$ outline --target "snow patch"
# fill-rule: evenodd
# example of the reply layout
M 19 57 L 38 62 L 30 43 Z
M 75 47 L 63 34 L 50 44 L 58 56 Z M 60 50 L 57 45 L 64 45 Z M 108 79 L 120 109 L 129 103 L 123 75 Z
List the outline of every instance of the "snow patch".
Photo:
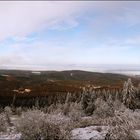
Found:
M 140 130 L 135 130 L 135 132 L 137 139 L 140 139 Z
M 89 138 L 96 139 L 104 139 L 108 131 L 108 126 L 88 126 L 90 127 L 81 128 L 77 128 L 73 130 L 72 131 L 72 139 L 91 139 Z
M 17 134 L 4 134 L 0 135 L 0 140 L 19 140 L 21 136 L 21 134 L 19 133 Z

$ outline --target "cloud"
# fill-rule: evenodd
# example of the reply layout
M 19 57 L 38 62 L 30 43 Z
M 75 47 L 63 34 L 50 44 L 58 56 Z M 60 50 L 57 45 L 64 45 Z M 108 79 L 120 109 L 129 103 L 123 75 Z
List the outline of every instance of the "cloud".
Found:
M 75 18 L 79 12 L 87 8 L 85 3 L 83 2 L 59 2 L 51 1 L 53 2 L 47 1 L 40 1 L 42 2 L 37 1 L 31 2 L 33 1 L 26 2 L 28 1 L 19 1 L 21 2 L 15 1 L 11 1 L 13 2 L 8 1 L 4 2 L 5 1 L 1 1 L 0 4 L 0 18 L 1 22 L 0 27 L 0 39 L 4 39 L 8 37 L 19 36 L 25 36 L 32 32 L 38 31 L 42 29 L 49 28 L 62 28 L 61 24 L 64 22 L 70 27 L 71 26 L 77 26 L 77 22 L 73 19 L 73 15 Z
M 78 22 L 80 22 L 76 19 L 81 15 L 84 14 L 83 18 L 84 18 L 88 17 L 88 13 L 90 15 L 98 15 L 94 17 L 91 16 L 92 24 L 94 23 L 93 27 L 96 27 L 93 29 L 101 29 L 106 27 L 103 27 L 109 23 L 112 23 L 116 21 L 127 22 L 132 25 L 132 24 L 140 22 L 139 18 L 140 12 L 136 6 L 140 4 L 140 3 L 136 2 L 125 2 L 119 1 L 113 2 L 115 1 L 110 1 L 106 2 L 102 1 L 96 2 L 98 1 L 87 1 L 89 2 L 83 1 L 33 1 L 1 1 L 0 4 L 0 22 L 1 20 L 0 29 L 0 40 L 10 37 L 19 36 L 23 37 L 33 32 L 37 32 L 44 29 L 56 29 L 61 30 L 72 27 L 78 26 Z

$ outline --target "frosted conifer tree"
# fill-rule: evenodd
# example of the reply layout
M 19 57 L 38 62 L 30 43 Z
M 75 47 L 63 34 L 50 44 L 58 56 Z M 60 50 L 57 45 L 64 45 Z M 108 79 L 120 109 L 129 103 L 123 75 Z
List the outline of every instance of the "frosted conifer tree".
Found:
M 69 111 L 70 104 L 71 98 L 71 93 L 68 92 L 66 98 L 63 112 L 64 115 L 67 115 Z
M 122 94 L 123 92 L 123 104 L 127 106 L 125 107 L 131 108 L 129 109 L 134 109 L 135 105 L 135 96 L 136 90 L 132 83 L 130 77 L 127 82 L 124 83 L 123 89 Z

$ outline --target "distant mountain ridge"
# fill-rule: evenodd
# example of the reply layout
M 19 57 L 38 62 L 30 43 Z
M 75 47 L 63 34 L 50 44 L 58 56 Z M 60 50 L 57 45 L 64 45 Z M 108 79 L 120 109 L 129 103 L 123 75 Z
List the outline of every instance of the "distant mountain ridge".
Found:
M 50 79 L 54 80 L 71 81 L 87 81 L 94 82 L 96 84 L 105 83 L 103 84 L 115 83 L 113 84 L 127 80 L 130 76 L 125 75 L 121 74 L 107 73 L 93 72 L 78 70 L 59 71 L 40 71 L 40 74 L 38 70 L 37 73 L 35 71 L 31 71 L 13 70 L 0 70 L 0 76 L 4 75 L 8 75 L 12 76 L 16 79 L 20 80 L 28 78 L 31 78 L 31 80 L 36 78 L 36 80 Z

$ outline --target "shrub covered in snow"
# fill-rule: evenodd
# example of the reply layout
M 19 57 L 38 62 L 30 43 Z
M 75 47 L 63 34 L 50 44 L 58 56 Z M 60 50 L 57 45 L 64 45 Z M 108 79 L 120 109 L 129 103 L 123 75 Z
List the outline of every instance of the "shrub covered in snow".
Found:
M 134 129 L 135 123 L 135 119 L 132 112 L 130 110 L 126 109 L 125 111 L 115 111 L 115 115 L 110 121 L 109 131 L 108 132 L 106 136 L 106 140 L 110 140 L 114 139 L 125 140 L 123 139 L 131 140 L 136 138 L 136 136 L 135 136 L 133 131 Z
M 0 116 L 0 132 L 6 131 L 8 126 L 7 119 L 4 113 L 1 113 Z
M 17 130 L 22 133 L 21 138 L 22 139 L 53 139 L 65 139 L 66 137 L 66 133 L 60 128 L 59 124 L 58 124 L 53 121 L 50 120 L 52 119 L 47 119 L 47 115 L 42 112 L 38 110 L 34 110 L 32 111 L 28 111 L 22 114 L 21 119 L 18 121 L 17 126 Z
M 95 108 L 96 108 L 93 114 L 94 115 L 101 118 L 105 118 L 111 116 L 115 115 L 114 114 L 114 110 L 112 108 L 112 106 L 111 106 L 106 102 L 104 100 L 100 98 L 98 98 L 95 102 Z
M 9 114 L 7 115 L 12 115 L 12 111 L 11 107 L 7 106 L 4 108 L 5 113 Z
M 79 121 L 81 119 L 82 115 L 82 111 L 81 104 L 76 102 L 72 103 L 71 103 L 69 107 L 69 109 L 68 116 L 69 116 L 71 120 L 75 122 L 75 121 Z
M 16 114 L 19 116 L 21 116 L 22 112 L 22 108 L 21 107 L 17 107 L 16 110 Z

